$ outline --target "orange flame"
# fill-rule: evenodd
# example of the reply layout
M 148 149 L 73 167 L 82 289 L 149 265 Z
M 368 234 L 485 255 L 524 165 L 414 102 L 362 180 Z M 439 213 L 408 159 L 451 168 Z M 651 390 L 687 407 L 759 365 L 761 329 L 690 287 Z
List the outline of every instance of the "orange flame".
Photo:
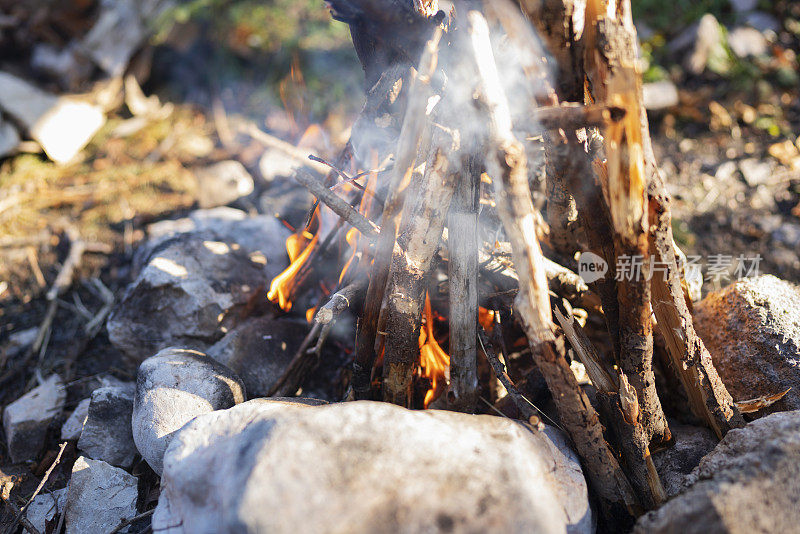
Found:
M 492 329 L 494 324 L 495 312 L 494 310 L 489 310 L 483 307 L 479 307 L 478 318 L 479 323 L 483 328 L 484 330 L 488 331 Z
M 300 234 L 293 234 L 288 237 L 286 243 L 287 252 L 291 261 L 290 265 L 281 273 L 273 279 L 267 297 L 271 302 L 277 302 L 282 310 L 289 311 L 293 304 L 289 298 L 295 283 L 297 273 L 307 260 L 318 241 L 319 235 L 310 236 L 310 232 L 304 231 Z
M 419 338 L 420 354 L 420 376 L 430 379 L 431 385 L 424 398 L 424 406 L 427 410 L 430 403 L 441 394 L 442 386 L 446 386 L 446 376 L 450 363 L 450 357 L 440 346 L 433 335 L 433 314 L 429 296 L 426 294 L 423 316 L 424 325 L 421 329 Z

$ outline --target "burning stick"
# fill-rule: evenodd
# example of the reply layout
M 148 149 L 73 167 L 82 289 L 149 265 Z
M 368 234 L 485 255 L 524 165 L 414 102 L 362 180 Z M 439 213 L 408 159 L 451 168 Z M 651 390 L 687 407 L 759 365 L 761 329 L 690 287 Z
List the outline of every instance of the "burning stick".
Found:
M 385 202 L 381 220 L 381 231 L 377 241 L 370 281 L 365 301 L 364 314 L 358 328 L 352 385 L 356 398 L 367 398 L 370 384 L 370 375 L 375 357 L 375 342 L 380 314 L 400 217 L 407 190 L 410 184 L 426 120 L 425 109 L 427 105 L 427 91 L 423 90 L 429 83 L 437 64 L 438 46 L 442 33 L 438 27 L 423 51 L 417 76 L 412 78 L 404 120 L 398 143 L 396 156 L 389 193 Z
M 475 230 L 479 227 L 478 212 L 480 170 L 478 161 L 471 160 L 466 162 L 461 182 L 456 189 L 448 217 L 448 244 L 449 254 L 448 271 L 449 293 L 449 320 L 450 386 L 448 394 L 448 406 L 455 410 L 473 413 L 476 404 L 478 383 L 477 362 L 478 272 L 479 233 Z
M 300 168 L 295 175 L 295 179 L 302 185 L 308 189 L 318 200 L 326 205 L 339 216 L 361 232 L 362 234 L 373 237 L 379 234 L 379 228 L 356 210 L 352 208 L 349 203 L 326 187 L 307 172 Z
M 596 413 L 578 384 L 568 364 L 555 345 L 547 286 L 542 254 L 536 237 L 534 210 L 528 187 L 525 152 L 513 134 L 507 99 L 500 84 L 490 42 L 488 26 L 482 14 L 471 10 L 468 15 L 472 49 L 481 80 L 484 102 L 488 109 L 490 124 L 490 138 L 495 150 L 493 157 L 486 162 L 495 167 L 494 175 L 502 178 L 494 182 L 500 217 L 512 244 L 515 265 L 520 278 L 520 291 L 516 301 L 516 308 L 519 314 L 537 365 L 544 376 L 558 409 L 559 415 L 585 463 L 590 478 L 603 502 L 606 513 L 638 513 L 639 507 L 636 498 L 614 455 L 604 440 L 603 431 Z
M 426 171 L 413 207 L 408 209 L 400 230 L 400 236 L 393 256 L 386 293 L 385 315 L 386 319 L 386 336 L 384 358 L 384 377 L 383 390 L 384 400 L 403 406 L 410 406 L 413 372 L 419 358 L 420 350 L 418 336 L 425 292 L 425 278 L 429 271 L 444 228 L 444 223 L 459 174 L 449 170 L 450 163 L 446 154 L 456 152 L 458 146 L 443 146 L 437 148 Z M 477 314 L 477 298 L 473 314 Z

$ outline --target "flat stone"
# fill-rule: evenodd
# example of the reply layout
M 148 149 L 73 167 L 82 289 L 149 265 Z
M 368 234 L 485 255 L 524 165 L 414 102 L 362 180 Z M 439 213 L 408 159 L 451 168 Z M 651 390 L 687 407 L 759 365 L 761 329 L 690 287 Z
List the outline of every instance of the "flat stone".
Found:
M 66 502 L 66 498 L 67 488 L 62 488 L 49 493 L 40 494 L 35 497 L 26 508 L 26 517 L 31 524 L 41 533 L 53 532 L 57 524 L 57 518 L 64 510 Z
M 99 388 L 93 391 L 90 402 L 86 421 L 78 442 L 78 449 L 91 458 L 104 461 L 114 466 L 127 468 L 131 466 L 137 452 L 132 433 L 131 421 L 135 389 L 134 384 L 128 384 L 124 386 L 112 386 Z
M 686 478 L 687 489 L 658 509 L 640 518 L 633 531 L 638 534 L 697 533 L 758 533 L 795 532 L 800 521 L 800 462 L 800 411 L 792 411 L 768 416 L 750 423 L 744 428 L 730 431 L 711 453 L 705 456 L 698 467 Z
M 161 474 L 163 454 L 176 432 L 188 421 L 199 415 L 231 407 L 245 400 L 245 388 L 238 376 L 222 364 L 198 352 L 173 348 L 168 348 L 143 362 L 138 371 L 132 421 L 134 441 L 140 453 L 157 474 Z
M 54 374 L 49 377 L 40 385 L 5 407 L 3 414 L 3 422 L 8 452 L 12 462 L 16 463 L 35 459 L 43 447 L 49 425 L 61 412 L 65 403 L 66 393 L 62 382 L 59 376 Z
M 166 451 L 159 503 L 153 518 L 153 530 L 160 533 L 293 532 L 455 532 L 594 532 L 586 485 L 576 456 L 555 431 L 538 432 L 506 418 L 432 410 L 415 412 L 385 403 L 360 401 L 313 407 L 259 400 L 199 416 L 180 430 Z
M 251 175 L 240 162 L 233 160 L 219 162 L 204 168 L 195 169 L 194 174 L 198 183 L 198 203 L 201 208 L 209 208 L 226 205 L 253 192 L 254 188 L 254 181 Z
M 771 412 L 800 409 L 800 288 L 771 275 L 763 275 L 756 278 L 746 278 L 708 296 L 695 306 L 695 328 L 708 349 L 722 380 L 735 400 L 742 401 L 773 394 L 792 388 L 783 399 L 757 413 L 763 415 Z
M 251 318 L 229 332 L 219 341 L 207 350 L 208 355 L 233 370 L 243 381 L 251 397 L 266 396 L 283 374 L 302 343 L 309 330 L 308 322 L 286 319 L 274 319 L 270 317 Z
M 105 122 L 103 111 L 98 107 L 68 96 L 58 97 L 40 90 L 31 84 L 15 76 L 5 72 L 0 72 L 0 107 L 24 126 L 32 138 L 40 144 L 49 158 L 58 163 L 67 163 L 86 145 Z
M 85 423 L 87 419 L 91 398 L 88 398 L 81 401 L 76 407 L 61 427 L 61 440 L 77 440 L 79 439 Z
M 123 521 L 134 517 L 137 512 L 138 482 L 136 477 L 120 469 L 100 460 L 94 460 L 81 456 L 75 462 L 67 491 L 66 516 L 66 534 L 106 533 L 114 529 Z M 127 528 L 121 532 L 128 532 Z

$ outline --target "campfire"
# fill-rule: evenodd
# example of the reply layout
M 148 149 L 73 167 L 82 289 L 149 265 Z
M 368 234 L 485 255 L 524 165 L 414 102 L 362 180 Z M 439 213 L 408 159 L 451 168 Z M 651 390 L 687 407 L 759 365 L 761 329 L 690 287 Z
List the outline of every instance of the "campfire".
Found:
M 682 277 L 682 256 L 672 237 L 668 196 L 652 152 L 636 62 L 636 36 L 628 3 L 591 1 L 579 28 L 570 4 L 519 2 L 519 9 L 502 3 L 439 5 L 435 2 L 415 2 L 413 8 L 390 2 L 328 1 L 333 17 L 350 25 L 353 41 L 365 72 L 369 94 L 346 147 L 334 163 L 308 156 L 329 169 L 322 179 L 303 169 L 295 178 L 318 199 L 304 225 L 285 241 L 291 264 L 271 281 L 268 298 L 285 312 L 302 305 L 313 327 L 272 394 L 294 395 L 317 363 L 334 322 L 346 310 L 358 318 L 351 349 L 352 367 L 346 398 L 382 400 L 410 408 L 444 408 L 474 413 L 480 398 L 479 368 L 490 366 L 528 421 L 538 425 L 541 414 L 510 380 L 503 363 L 510 356 L 502 341 L 504 329 L 524 339 L 555 400 L 558 414 L 581 456 L 607 515 L 640 513 L 666 498 L 649 453 L 670 443 L 671 435 L 656 391 L 652 365 L 654 328 L 664 339 L 693 412 L 720 436 L 745 423 L 693 328 Z M 643 260 L 637 276 L 619 276 L 609 267 L 587 285 L 574 271 L 583 256 L 599 259 L 607 267 L 632 256 Z M 603 316 L 614 349 L 609 358 L 598 353 L 575 318 L 587 312 Z M 529 162 L 537 151 L 545 153 L 546 220 L 534 204 L 529 181 Z M 597 390 L 600 414 L 594 411 L 567 360 L 568 346 Z

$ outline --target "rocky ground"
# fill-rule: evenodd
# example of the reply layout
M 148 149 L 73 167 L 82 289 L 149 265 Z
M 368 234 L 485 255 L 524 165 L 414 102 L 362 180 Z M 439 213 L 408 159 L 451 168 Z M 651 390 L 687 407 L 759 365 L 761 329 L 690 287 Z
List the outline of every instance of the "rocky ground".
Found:
M 103 125 L 76 157 L 56 166 L 32 144 L 0 164 L 0 394 L 4 438 L 0 443 L 0 532 L 112 532 L 205 532 L 276 531 L 440 532 L 493 530 L 584 533 L 598 530 L 598 515 L 575 453 L 554 420 L 541 432 L 501 416 L 409 411 L 376 402 L 340 403 L 352 331 L 332 337 L 324 362 L 294 399 L 265 398 L 309 330 L 301 309 L 281 318 L 265 298 L 266 284 L 288 264 L 284 244 L 290 229 L 302 224 L 312 199 L 288 178 L 298 162 L 237 130 L 249 124 L 240 93 L 220 97 L 223 111 L 199 80 L 190 92 L 162 86 L 160 101 L 127 86 L 122 107 L 106 113 Z M 637 521 L 636 532 L 793 532 L 798 521 L 800 446 L 800 311 L 800 258 L 800 97 L 797 80 L 800 8 L 792 2 L 759 3 L 739 0 L 708 16 L 667 30 L 646 16 L 640 22 L 648 85 L 655 150 L 673 195 L 675 235 L 687 255 L 698 256 L 705 273 L 704 300 L 694 305 L 697 325 L 729 390 L 738 402 L 788 391 L 778 402 L 747 416 L 752 422 L 719 441 L 688 414 L 672 409 L 669 370 L 658 380 L 677 443 L 653 457 L 671 501 Z M 260 126 L 314 153 L 331 156 L 345 135 L 351 111 L 329 112 L 316 122 L 291 102 L 282 102 Z M 710 257 L 759 254 L 761 277 L 736 282 L 732 266 L 709 273 Z M 68 286 L 51 292 L 77 242 L 85 247 Z M 175 65 L 181 48 L 176 45 L 154 51 L 153 74 Z M 529 396 L 546 406 L 548 396 L 529 374 Z M 39 328 L 52 308 L 51 326 Z M 160 88 L 143 81 L 147 94 Z M 299 87 L 296 74 L 284 82 Z

